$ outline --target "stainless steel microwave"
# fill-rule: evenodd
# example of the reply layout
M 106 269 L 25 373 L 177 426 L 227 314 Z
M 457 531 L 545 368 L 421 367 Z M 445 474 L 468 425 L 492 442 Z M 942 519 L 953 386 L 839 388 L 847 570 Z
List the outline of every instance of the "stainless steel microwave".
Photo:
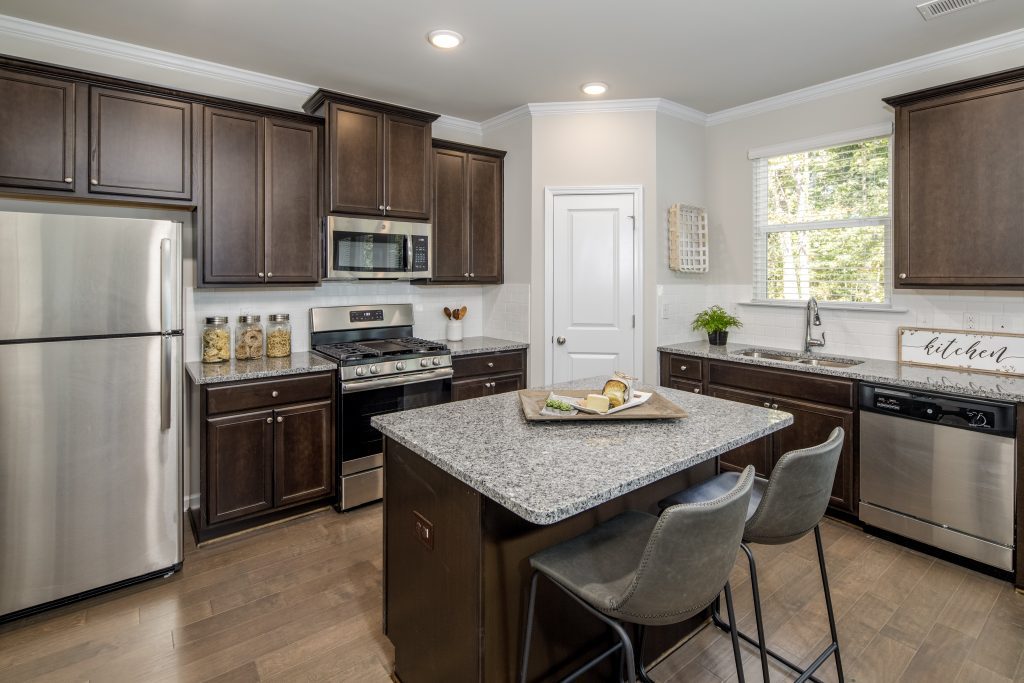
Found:
M 432 226 L 428 223 L 408 222 L 380 219 L 328 216 L 326 220 L 326 262 L 325 275 L 327 280 L 350 280 L 361 279 L 384 280 L 407 280 L 432 277 L 432 261 L 431 254 Z

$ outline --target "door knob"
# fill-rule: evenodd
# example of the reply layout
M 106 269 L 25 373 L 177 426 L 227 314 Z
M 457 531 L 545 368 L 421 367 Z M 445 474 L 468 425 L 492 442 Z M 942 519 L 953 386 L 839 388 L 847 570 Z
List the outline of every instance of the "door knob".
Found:
M 560 337 L 557 337 L 556 341 L 558 345 L 564 345 L 566 342 L 566 338 L 562 336 L 558 336 Z

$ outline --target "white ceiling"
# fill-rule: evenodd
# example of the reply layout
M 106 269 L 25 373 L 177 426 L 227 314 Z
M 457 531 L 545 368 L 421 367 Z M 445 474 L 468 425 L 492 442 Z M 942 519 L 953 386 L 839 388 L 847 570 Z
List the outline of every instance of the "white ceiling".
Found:
M 0 0 L 0 13 L 440 113 L 480 121 L 525 103 L 587 99 L 578 89 L 583 82 L 602 79 L 610 84 L 606 99 L 662 97 L 709 113 L 1024 27 L 1024 0 L 995 0 L 925 23 L 915 8 L 916 0 L 650 0 L 630 3 L 608 0 L 315 0 L 92 0 Z M 461 31 L 467 42 L 455 51 L 442 52 L 427 44 L 424 36 L 435 27 Z

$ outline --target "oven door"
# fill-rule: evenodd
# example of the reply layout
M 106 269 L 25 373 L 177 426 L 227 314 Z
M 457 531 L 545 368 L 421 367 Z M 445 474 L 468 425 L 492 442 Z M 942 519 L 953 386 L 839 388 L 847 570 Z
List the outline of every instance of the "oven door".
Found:
M 367 219 L 347 218 L 332 216 L 328 217 L 326 267 L 326 278 L 334 280 L 370 279 L 388 279 L 397 280 L 419 278 L 428 278 L 432 276 L 430 250 L 431 224 Z
M 346 510 L 381 498 L 383 482 L 383 435 L 369 424 L 373 416 L 449 402 L 451 394 L 451 368 L 443 368 L 422 374 L 423 381 L 397 384 L 397 378 L 357 380 L 342 383 L 341 397 L 338 403 L 338 434 L 337 445 L 339 480 L 339 509 Z

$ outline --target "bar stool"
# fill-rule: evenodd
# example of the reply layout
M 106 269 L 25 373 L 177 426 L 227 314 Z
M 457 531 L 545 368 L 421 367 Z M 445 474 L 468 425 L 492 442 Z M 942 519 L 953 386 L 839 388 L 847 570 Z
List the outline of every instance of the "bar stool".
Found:
M 642 654 L 645 626 L 676 624 L 704 611 L 724 590 L 730 625 L 736 623 L 728 578 L 739 548 L 755 474 L 752 466 L 746 468 L 728 491 L 714 499 L 668 507 L 660 516 L 630 510 L 576 537 L 534 554 L 529 560 L 534 572 L 531 579 L 521 668 L 519 681 L 525 683 L 528 669 L 538 579 L 542 575 L 614 631 L 620 641 L 563 679 L 569 682 L 617 651 L 626 665 L 628 682 L 650 681 L 643 669 Z M 737 631 L 729 627 L 739 680 L 744 681 Z M 638 625 L 638 646 L 635 650 L 622 622 Z
M 768 655 L 797 673 L 799 682 L 810 680 L 821 683 L 813 674 L 830 656 L 834 655 L 839 681 L 844 681 L 837 633 L 819 526 L 828 504 L 845 436 L 843 428 L 835 428 L 824 443 L 813 447 L 788 452 L 781 457 L 768 480 L 759 477 L 755 480 L 741 547 L 748 559 L 753 597 L 757 635 L 755 640 L 736 628 L 734 616 L 730 613 L 728 623 L 722 621 L 716 605 L 713 611 L 713 622 L 721 629 L 738 633 L 740 638 L 758 647 L 765 681 L 769 681 Z M 795 541 L 813 530 L 832 641 L 807 669 L 803 669 L 768 648 L 765 639 L 755 560 L 748 544 L 780 545 Z M 693 504 L 716 498 L 722 490 L 728 490 L 742 475 L 735 473 L 723 473 L 703 483 L 669 497 L 658 504 L 668 511 L 681 504 Z

